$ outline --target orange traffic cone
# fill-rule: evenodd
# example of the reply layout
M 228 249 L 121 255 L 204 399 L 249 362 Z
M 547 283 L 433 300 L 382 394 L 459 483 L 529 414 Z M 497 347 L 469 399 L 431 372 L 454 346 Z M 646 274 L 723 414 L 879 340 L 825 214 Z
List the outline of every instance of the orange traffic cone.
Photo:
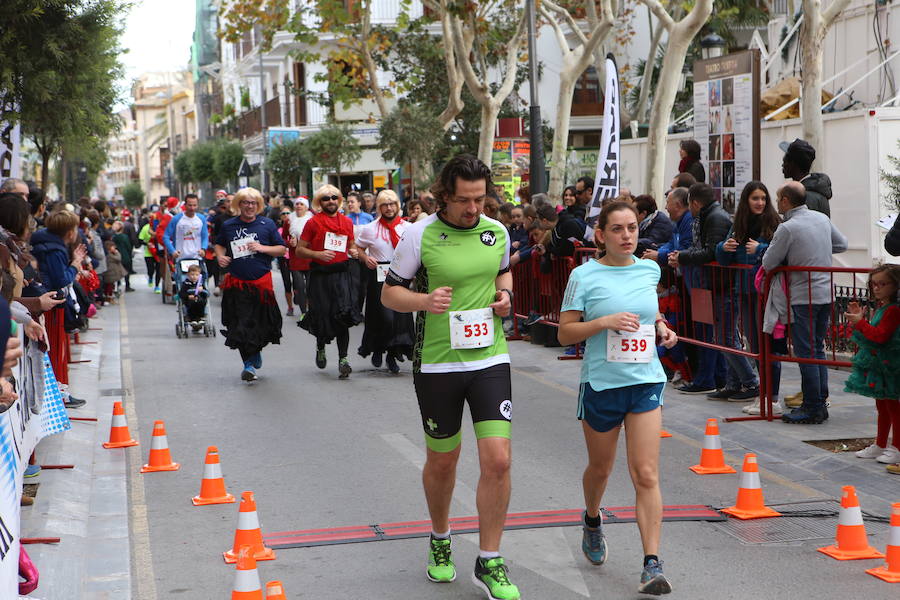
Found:
M 168 445 L 164 422 L 158 419 L 154 424 L 148 464 L 143 465 L 140 471 L 141 473 L 167 471 L 174 471 L 180 469 L 180 464 L 172 461 Z
M 232 549 L 223 553 L 224 558 L 226 563 L 232 564 L 236 562 L 238 553 L 241 546 L 250 546 L 255 560 L 273 560 L 277 557 L 273 550 L 264 546 L 253 493 L 249 491 L 242 492 L 242 498 L 239 509 L 239 518 Z
M 662 438 L 671 438 L 672 434 L 661 428 L 659 437 Z
M 201 488 L 199 496 L 192 497 L 192 502 L 195 506 L 230 503 L 235 503 L 235 497 L 227 492 L 221 470 L 219 459 L 218 450 L 216 446 L 209 446 L 207 450 L 203 478 L 201 482 Z
M 877 558 L 884 558 L 883 554 L 873 547 L 869 546 L 858 498 L 854 486 L 844 486 L 836 534 L 837 545 L 818 548 L 818 551 L 839 560 L 851 560 Z
M 264 600 L 256 564 L 252 550 L 249 546 L 245 545 L 241 547 L 236 560 L 237 564 L 231 600 Z
M 736 473 L 733 468 L 725 464 L 723 451 L 721 445 L 716 418 L 709 418 L 707 422 L 701 456 L 700 464 L 692 466 L 689 468 L 696 473 L 702 475 Z
M 128 428 L 123 407 L 121 401 L 114 402 L 109 441 L 102 444 L 104 448 L 119 448 L 135 446 L 139 443 L 133 439 Z
M 735 506 L 723 509 L 722 512 L 732 515 L 740 519 L 751 519 L 782 516 L 778 512 L 765 506 L 761 487 L 756 454 L 747 453 L 744 460 L 741 478 Z
M 890 523 L 891 528 L 889 540 L 887 544 L 886 554 L 887 560 L 885 565 L 867 570 L 866 572 L 885 581 L 893 583 L 900 583 L 900 503 L 894 503 L 892 506 L 892 513 Z
M 266 600 L 287 600 L 283 590 L 283 586 L 281 582 L 276 580 L 277 581 L 270 581 L 266 583 Z

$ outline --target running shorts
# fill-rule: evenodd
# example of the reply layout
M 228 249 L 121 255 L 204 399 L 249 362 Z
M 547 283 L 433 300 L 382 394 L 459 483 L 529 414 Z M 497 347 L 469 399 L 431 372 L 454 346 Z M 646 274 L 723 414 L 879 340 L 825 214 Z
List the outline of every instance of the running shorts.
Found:
M 648 383 L 609 389 L 598 392 L 593 389 L 590 384 L 585 382 L 581 384 L 578 399 L 578 419 L 586 421 L 592 429 L 598 432 L 606 432 L 621 425 L 628 413 L 639 413 L 651 411 L 663 405 L 663 390 L 666 383 Z
M 443 373 L 414 373 L 414 384 L 419 404 L 426 445 L 435 452 L 450 452 L 461 444 L 461 425 L 464 403 L 468 402 L 477 439 L 492 437 L 510 438 L 511 425 L 511 393 L 510 364 L 504 363 L 479 370 Z

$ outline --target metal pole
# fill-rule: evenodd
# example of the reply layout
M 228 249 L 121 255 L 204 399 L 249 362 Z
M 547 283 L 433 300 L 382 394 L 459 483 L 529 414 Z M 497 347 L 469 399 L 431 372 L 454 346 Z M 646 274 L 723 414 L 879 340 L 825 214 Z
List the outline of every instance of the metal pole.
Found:
M 260 105 L 261 130 L 262 140 L 262 150 L 263 158 L 260 164 L 261 185 L 263 194 L 268 191 L 268 186 L 266 166 L 267 156 L 267 138 L 266 115 L 266 100 L 265 81 L 263 67 L 263 58 L 262 54 L 261 41 L 257 40 L 257 49 L 259 60 L 259 84 L 261 104 Z
M 530 194 L 547 192 L 541 116 L 538 93 L 537 54 L 536 50 L 535 31 L 536 27 L 535 0 L 527 0 L 528 20 L 529 68 L 530 90 Z

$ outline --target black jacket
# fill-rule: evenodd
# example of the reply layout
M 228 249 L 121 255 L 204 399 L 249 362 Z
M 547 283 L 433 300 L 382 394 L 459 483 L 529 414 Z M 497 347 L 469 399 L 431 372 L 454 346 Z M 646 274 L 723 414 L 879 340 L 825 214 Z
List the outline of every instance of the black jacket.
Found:
M 898 219 L 889 231 L 884 242 L 884 248 L 891 256 L 900 256 L 900 219 Z
M 825 173 L 811 173 L 801 181 L 806 190 L 806 204 L 809 209 L 820 212 L 830 217 L 830 204 L 829 200 L 833 197 L 830 178 Z
M 551 240 L 548 249 L 551 254 L 563 257 L 573 256 L 575 248 L 573 240 L 584 244 L 585 227 L 569 213 L 563 209 L 558 215 L 558 221 L 551 234 Z
M 698 218 L 699 224 L 697 231 L 699 232 L 699 240 L 695 237 L 693 245 L 690 249 L 679 252 L 677 261 L 682 265 L 702 265 L 714 261 L 716 257 L 716 247 L 718 243 L 725 240 L 730 230 L 732 224 L 730 216 L 721 206 L 720 202 L 714 202 L 702 209 Z
M 701 162 L 698 160 L 694 161 L 686 167 L 684 172 L 691 174 L 695 178 L 696 182 L 701 183 L 705 183 L 705 170 Z
M 658 247 L 672 239 L 674 229 L 674 225 L 669 217 L 663 212 L 657 211 L 651 220 L 646 224 L 641 224 L 637 248 L 635 253 L 639 258 L 645 250 L 650 249 L 656 250 Z

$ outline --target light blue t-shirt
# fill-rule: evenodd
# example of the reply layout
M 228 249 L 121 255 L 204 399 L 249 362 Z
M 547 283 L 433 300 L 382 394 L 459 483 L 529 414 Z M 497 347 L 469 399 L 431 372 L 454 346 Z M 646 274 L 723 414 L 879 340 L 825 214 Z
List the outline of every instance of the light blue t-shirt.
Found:
M 639 315 L 641 324 L 654 324 L 658 314 L 658 299 L 656 287 L 662 274 L 656 261 L 635 259 L 633 265 L 620 267 L 607 266 L 592 260 L 575 268 L 570 275 L 560 311 L 581 311 L 585 321 L 620 312 L 631 312 Z M 596 391 L 648 383 L 663 383 L 667 378 L 657 355 L 648 363 L 607 362 L 607 329 L 587 339 L 581 374 L 581 383 L 588 383 Z

